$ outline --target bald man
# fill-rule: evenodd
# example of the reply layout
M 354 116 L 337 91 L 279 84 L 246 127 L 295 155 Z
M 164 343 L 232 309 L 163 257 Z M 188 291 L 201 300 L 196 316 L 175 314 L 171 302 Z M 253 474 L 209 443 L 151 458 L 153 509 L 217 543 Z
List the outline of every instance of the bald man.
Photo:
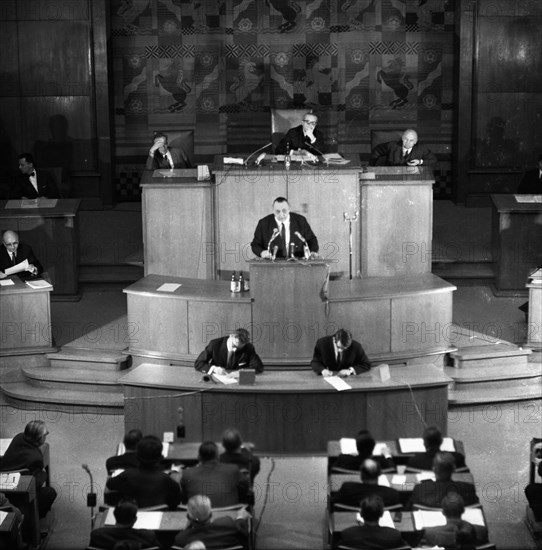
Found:
M 2 245 L 0 248 L 0 279 L 6 278 L 5 270 L 27 259 L 29 265 L 25 271 L 17 274 L 20 278 L 24 279 L 42 274 L 43 268 L 34 254 L 31 246 L 20 242 L 18 234 L 13 231 L 9 230 L 2 233 Z
M 437 158 L 429 149 L 418 143 L 418 135 L 416 131 L 412 129 L 407 129 L 403 133 L 400 141 L 395 141 L 379 144 L 372 150 L 369 163 L 372 166 L 426 166 L 433 168 L 437 162 Z

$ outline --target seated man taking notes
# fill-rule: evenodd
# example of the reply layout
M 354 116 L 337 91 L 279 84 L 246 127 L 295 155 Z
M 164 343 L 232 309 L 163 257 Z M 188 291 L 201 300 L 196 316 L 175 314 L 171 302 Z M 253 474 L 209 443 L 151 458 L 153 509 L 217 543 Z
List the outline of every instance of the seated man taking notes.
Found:
M 2 238 L 3 247 L 0 247 L 0 279 L 6 278 L 5 270 L 27 260 L 28 264 L 25 271 L 17 273 L 20 278 L 24 279 L 41 274 L 43 270 L 42 266 L 35 256 L 31 246 L 19 242 L 19 237 L 16 232 L 8 230 L 3 233 Z
M 210 341 L 195 361 L 195 369 L 203 373 L 225 375 L 243 369 L 253 369 L 257 373 L 263 372 L 264 367 L 260 358 L 256 352 L 254 347 L 249 341 L 249 332 L 245 329 L 241 328 L 227 336 Z
M 416 131 L 412 129 L 408 129 L 403 132 L 400 141 L 394 141 L 383 143 L 378 145 L 372 150 L 369 163 L 372 166 L 416 166 L 420 165 L 425 166 L 434 167 L 437 161 L 436 157 L 429 149 L 418 143 L 418 135 Z
M 277 197 L 273 202 L 273 213 L 259 220 L 254 235 L 251 247 L 254 254 L 262 259 L 296 257 L 304 257 L 309 256 L 312 260 L 318 257 L 319 244 L 317 239 L 305 217 L 290 211 L 290 206 L 286 197 Z
M 311 364 L 312 369 L 318 374 L 325 376 L 337 375 L 343 377 L 358 374 L 370 370 L 371 364 L 360 343 L 352 339 L 350 331 L 344 329 L 340 329 L 332 336 L 321 337 L 316 344 Z
M 320 131 L 316 129 L 318 118 L 315 114 L 309 112 L 304 115 L 301 125 L 290 129 L 282 139 L 276 149 L 276 154 L 288 154 L 292 151 L 303 150 L 308 152 L 312 160 L 317 160 L 317 157 L 322 156 L 324 151 L 324 144 L 323 137 Z

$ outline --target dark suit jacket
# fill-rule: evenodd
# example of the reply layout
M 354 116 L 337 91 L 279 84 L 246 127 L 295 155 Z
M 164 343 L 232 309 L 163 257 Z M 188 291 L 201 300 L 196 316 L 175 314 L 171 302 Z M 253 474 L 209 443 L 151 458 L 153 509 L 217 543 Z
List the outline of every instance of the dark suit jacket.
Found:
M 217 519 L 206 525 L 197 524 L 193 524 L 186 529 L 182 530 L 175 536 L 174 543 L 176 546 L 183 547 L 193 541 L 198 540 L 202 541 L 207 549 L 221 549 L 232 546 L 241 545 L 246 546 L 248 543 L 248 521 L 245 519 L 236 519 L 226 516 Z
M 437 452 L 426 452 L 424 453 L 418 453 L 413 456 L 409 458 L 407 465 L 410 467 L 422 470 L 432 470 L 433 460 Z M 466 466 L 465 462 L 465 458 L 462 453 L 456 452 L 450 452 L 454 458 L 455 462 L 455 468 L 462 468 Z
M 29 176 L 21 173 L 15 177 L 14 185 L 12 191 L 12 198 L 21 198 L 25 197 L 29 199 L 44 197 L 51 199 L 60 198 L 60 194 L 57 186 L 53 178 L 49 172 L 41 170 L 35 170 L 37 178 L 38 189 L 37 193 L 30 180 Z
M 428 149 L 418 143 L 414 145 L 410 153 L 405 159 L 402 154 L 402 141 L 393 141 L 377 145 L 371 153 L 369 164 L 372 166 L 380 165 L 387 166 L 395 166 L 406 165 L 409 160 L 423 160 L 422 166 L 434 167 L 437 161 L 436 156 Z
M 311 143 L 310 139 L 303 134 L 303 126 L 300 125 L 289 130 L 281 140 L 275 151 L 276 154 L 287 154 L 288 143 L 291 149 L 295 150 L 299 149 L 303 149 L 308 151 L 320 157 L 325 152 L 324 149 L 325 146 L 322 133 L 318 129 L 314 129 L 313 135 L 316 139 L 314 143 Z
M 187 502 L 191 497 L 199 494 L 208 496 L 210 498 L 212 507 L 218 507 L 229 506 L 246 501 L 246 496 L 248 489 L 248 479 L 241 474 L 237 465 L 221 463 L 217 461 L 211 461 L 183 470 L 182 478 L 180 483 L 182 491 L 183 502 Z
M 181 501 L 181 490 L 179 484 L 162 470 L 162 466 L 159 466 L 132 468 L 125 470 L 120 474 L 107 480 L 106 485 L 108 489 L 119 492 L 123 498 L 135 500 L 139 508 L 151 507 L 165 504 L 172 509 L 176 508 Z
M 318 374 L 325 368 L 335 372 L 345 368 L 354 367 L 357 374 L 370 370 L 371 364 L 360 343 L 354 340 L 349 348 L 342 353 L 342 362 L 339 364 L 335 355 L 335 351 L 333 343 L 333 336 L 327 336 L 319 339 L 316 344 L 311 364 L 312 369 Z
M 536 169 L 530 170 L 525 173 L 518 187 L 517 194 L 542 194 L 542 180 L 539 176 L 540 171 L 537 167 Z
M 128 540 L 141 543 L 141 548 L 145 549 L 156 546 L 161 547 L 154 531 L 145 529 L 137 529 L 120 526 L 105 526 L 100 528 L 95 529 L 91 532 L 89 545 L 108 550 L 112 549 L 117 542 Z
M 168 160 L 159 151 L 155 151 L 154 156 L 147 155 L 146 165 L 145 169 L 148 170 L 163 169 L 167 169 L 171 168 Z M 168 148 L 174 164 L 173 168 L 190 168 L 192 165 L 186 153 L 181 149 L 176 149 Z
M 466 506 L 477 504 L 479 500 L 476 494 L 475 486 L 470 483 L 454 481 L 447 482 L 443 481 L 423 480 L 422 482 L 415 485 L 411 499 L 411 504 L 419 504 L 431 507 L 440 508 L 442 500 L 447 493 L 451 492 L 455 492 L 461 495 Z
M 359 482 L 352 482 L 348 481 L 343 483 L 338 491 L 331 494 L 331 502 L 334 504 L 340 503 L 346 505 L 359 507 L 361 500 L 372 495 L 376 495 L 382 498 L 385 507 L 401 504 L 399 492 L 390 487 L 363 483 Z
M 427 528 L 422 539 L 422 544 L 429 546 L 438 546 L 446 548 L 456 548 L 456 534 L 460 527 L 466 527 L 471 529 L 476 538 L 471 543 L 478 544 L 482 544 L 488 541 L 488 533 L 487 528 L 477 525 L 473 525 L 463 520 L 459 520 L 461 521 L 452 523 L 448 522 L 446 525 Z
M 38 271 L 38 275 L 43 272 L 43 267 L 34 254 L 31 246 L 24 243 L 19 243 L 16 256 L 16 263 L 20 263 L 26 259 L 29 263 L 34 265 Z M 8 268 L 13 266 L 10 256 L 5 246 L 0 244 L 0 270 L 3 271 Z M 17 275 L 23 279 L 31 277 L 30 272 L 22 272 Z
M 339 538 L 337 545 L 340 544 L 357 548 L 364 548 L 385 549 L 394 548 L 407 545 L 402 538 L 401 534 L 398 530 L 382 526 L 370 526 L 366 524 L 349 527 L 341 532 Z
M 106 469 L 109 473 L 120 469 L 135 468 L 140 466 L 140 462 L 135 452 L 125 452 L 124 454 L 110 457 L 106 461 Z
M 305 217 L 297 213 L 290 212 L 290 243 L 294 243 L 294 255 L 297 257 L 303 257 L 304 253 L 304 243 L 294 233 L 299 232 L 307 242 L 311 252 L 318 252 L 319 248 L 318 241 L 309 224 Z M 256 256 L 260 257 L 262 251 L 267 250 L 269 242 L 273 234 L 274 229 L 279 229 L 273 213 L 259 220 L 256 228 L 251 246 L 253 252 Z M 279 238 L 276 238 L 270 246 L 279 245 Z M 287 250 L 286 253 L 289 257 L 289 243 L 286 243 Z M 287 257 L 280 255 L 280 250 L 276 257 Z
M 227 368 L 228 354 L 227 344 L 228 336 L 210 341 L 195 361 L 195 369 L 203 373 L 207 373 L 211 365 L 219 366 L 223 368 Z M 243 348 L 234 352 L 231 367 L 227 370 L 232 371 L 242 369 L 253 369 L 258 373 L 263 372 L 264 367 L 252 344 L 249 342 L 243 346 Z
M 19 433 L 13 438 L 4 455 L 0 460 L 0 471 L 9 471 L 23 469 L 28 469 L 31 475 L 36 476 L 36 483 L 38 487 L 44 484 L 47 478 L 44 468 L 43 455 L 41 449 L 31 443 L 25 438 L 23 433 Z
M 251 482 L 259 472 L 261 466 L 260 459 L 248 450 L 242 447 L 241 452 L 237 453 L 224 452 L 219 457 L 220 462 L 224 463 L 235 464 L 241 469 L 245 469 L 249 471 Z

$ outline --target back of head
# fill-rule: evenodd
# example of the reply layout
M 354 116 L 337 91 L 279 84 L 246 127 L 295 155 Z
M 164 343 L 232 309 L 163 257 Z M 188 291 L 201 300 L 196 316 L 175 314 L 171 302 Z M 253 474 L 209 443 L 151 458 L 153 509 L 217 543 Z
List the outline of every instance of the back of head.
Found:
M 142 438 L 137 445 L 136 449 L 136 453 L 142 465 L 150 465 L 159 463 L 162 458 L 162 443 L 159 438 L 153 435 L 149 435 Z
M 465 510 L 464 501 L 460 494 L 453 491 L 447 493 L 441 502 L 441 506 L 443 514 L 447 518 L 456 519 L 460 519 Z
M 114 510 L 114 516 L 117 524 L 123 525 L 127 525 L 132 526 L 136 521 L 138 508 L 136 502 L 132 500 L 121 500 L 116 506 Z
M 212 513 L 212 506 L 209 497 L 202 495 L 195 495 L 188 500 L 187 507 L 187 515 L 190 520 L 195 523 L 202 524 L 208 523 L 210 521 Z
M 199 458 L 201 462 L 207 462 L 218 459 L 218 449 L 216 444 L 212 441 L 206 441 L 201 444 L 198 452 Z
M 352 343 L 352 334 L 348 330 L 340 328 L 342 329 L 338 329 L 334 335 L 335 342 L 340 344 L 346 350 Z
M 370 458 L 373 454 L 376 442 L 368 430 L 360 430 L 356 438 L 356 445 L 358 453 L 361 458 Z
M 126 450 L 134 451 L 139 443 L 143 437 L 141 430 L 137 429 L 132 429 L 126 433 L 123 442 Z
M 375 460 L 371 459 L 365 459 L 362 463 L 360 469 L 361 478 L 362 482 L 372 482 L 377 483 L 379 477 L 381 473 L 381 468 L 379 464 Z
M 438 451 L 443 441 L 442 434 L 438 427 L 432 426 L 424 429 L 423 437 L 424 445 L 427 451 Z
M 226 429 L 223 433 L 222 440 L 222 444 L 225 450 L 229 452 L 238 452 L 241 446 L 242 440 L 239 431 L 235 429 Z
M 46 428 L 45 423 L 41 420 L 33 420 L 28 423 L 25 428 L 24 433 L 24 438 L 32 444 L 39 445 L 41 440 L 46 434 Z
M 437 452 L 433 460 L 433 470 L 435 474 L 437 480 L 442 481 L 448 481 L 450 480 L 455 469 L 455 461 L 454 457 L 450 453 L 444 452 Z
M 184 550 L 206 550 L 206 546 L 205 545 L 202 541 L 198 540 L 191 542 L 184 546 Z
M 384 511 L 384 505 L 383 501 L 381 497 L 376 495 L 371 495 L 361 501 L 360 508 L 361 515 L 365 522 L 378 522 L 383 515 Z

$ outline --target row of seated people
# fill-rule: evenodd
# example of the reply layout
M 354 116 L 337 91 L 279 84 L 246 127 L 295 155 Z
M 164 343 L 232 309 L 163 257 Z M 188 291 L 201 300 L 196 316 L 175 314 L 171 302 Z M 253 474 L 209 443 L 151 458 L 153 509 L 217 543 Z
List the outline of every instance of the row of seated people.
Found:
M 375 454 L 376 442 L 368 430 L 361 430 L 356 438 L 357 455 L 343 454 L 330 457 L 329 484 L 330 489 L 328 507 L 330 515 L 359 509 L 358 524 L 339 531 L 338 536 L 332 537 L 332 545 L 337 548 L 344 546 L 355 548 L 393 548 L 412 545 L 431 546 L 436 545 L 448 548 L 467 548 L 488 543 L 488 532 L 485 526 L 471 524 L 462 518 L 466 506 L 478 506 L 479 500 L 470 473 L 455 475 L 456 468 L 468 473 L 464 454 L 458 451 L 444 452 L 440 449 L 444 440 L 438 427 L 427 427 L 423 435 L 424 452 L 394 459 L 388 446 L 379 446 L 379 453 Z M 386 510 L 407 511 L 418 509 L 441 510 L 445 520 L 445 525 L 429 528 L 413 534 L 405 542 L 399 530 L 378 524 Z M 360 477 L 359 481 L 355 481 L 344 475 L 356 472 Z M 405 472 L 417 472 L 407 475 L 415 484 L 406 482 Z M 402 483 L 396 488 L 390 486 L 390 479 L 395 483 Z M 400 460 L 403 464 L 395 464 Z

